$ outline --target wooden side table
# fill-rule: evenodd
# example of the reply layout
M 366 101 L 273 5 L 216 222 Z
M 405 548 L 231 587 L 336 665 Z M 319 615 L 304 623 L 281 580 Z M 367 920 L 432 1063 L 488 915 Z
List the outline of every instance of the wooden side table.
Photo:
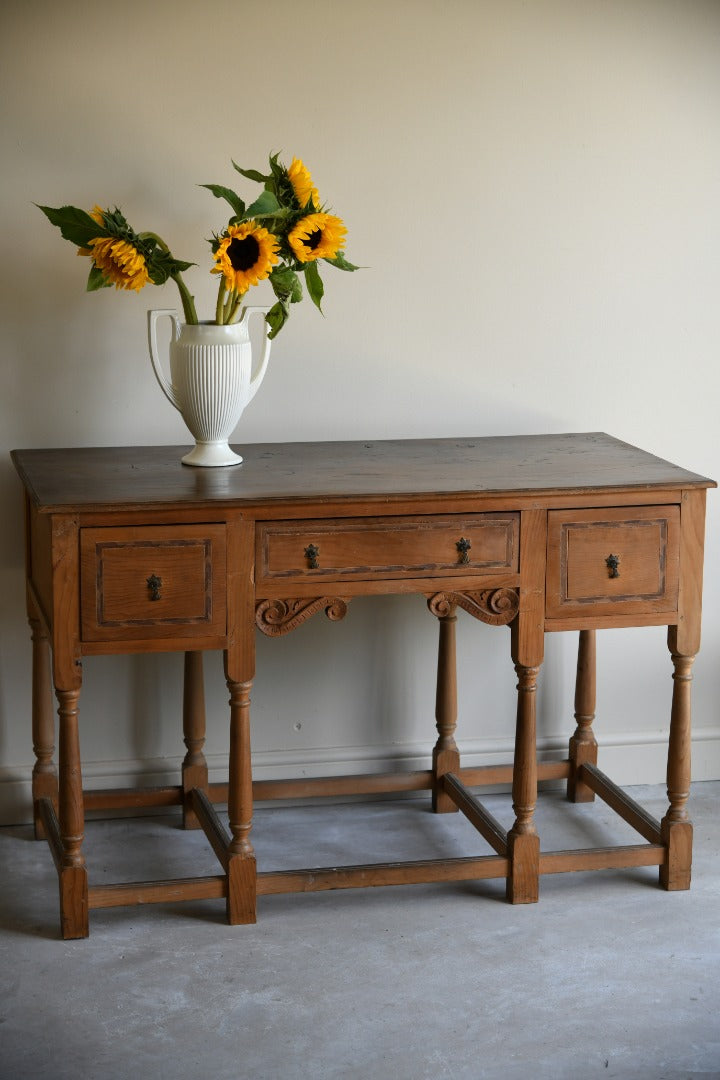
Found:
M 24 486 L 27 529 L 27 597 L 33 640 L 33 791 L 37 836 L 48 840 L 59 873 L 62 934 L 67 938 L 87 937 L 89 908 L 208 897 L 225 898 L 230 923 L 254 922 L 257 896 L 273 893 L 445 880 L 505 877 L 511 903 L 536 902 L 541 873 L 656 864 L 666 890 L 690 886 L 692 831 L 686 806 L 690 779 L 690 686 L 692 661 L 699 646 L 706 489 L 716 484 L 601 433 L 546 436 L 335 443 L 262 444 L 243 448 L 245 463 L 236 469 L 194 469 L 180 464 L 181 448 L 151 447 L 13 451 L 13 459 Z M 435 742 L 430 769 L 411 773 L 253 783 L 250 746 L 250 695 L 255 672 L 255 634 L 287 634 L 319 611 L 341 619 L 354 596 L 419 592 L 440 624 Z M 251 838 L 253 798 L 373 793 L 429 789 L 436 813 L 462 811 L 492 848 L 489 856 L 258 873 Z M 179 786 L 132 791 L 82 792 L 78 713 L 83 656 L 179 650 L 185 657 L 184 737 L 187 750 Z M 668 756 L 668 811 L 659 823 L 599 771 L 593 725 L 595 688 L 594 637 L 597 628 L 666 625 L 674 672 Z M 90 884 L 83 851 L 84 809 L 183 805 L 186 828 L 202 827 L 218 858 L 220 873 L 207 877 L 113 885 Z M 500 767 L 462 768 L 456 740 L 455 626 L 458 607 L 488 624 L 510 627 L 511 654 L 517 676 L 515 761 Z M 565 778 L 570 800 L 603 799 L 637 830 L 644 843 L 573 851 L 541 851 L 534 818 L 538 779 Z M 574 731 L 565 760 L 536 763 L 534 702 L 546 631 L 580 631 Z M 223 649 L 230 700 L 229 783 L 209 785 L 203 749 L 205 730 L 201 653 Z M 511 782 L 515 822 L 507 833 L 469 788 Z M 59 708 L 58 769 L 54 763 L 53 685 Z M 228 802 L 229 832 L 218 818 L 213 802 Z

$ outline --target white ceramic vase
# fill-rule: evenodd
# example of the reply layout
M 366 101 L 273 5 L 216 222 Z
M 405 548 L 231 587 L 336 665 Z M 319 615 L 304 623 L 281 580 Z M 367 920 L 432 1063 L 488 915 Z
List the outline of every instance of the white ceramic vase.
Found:
M 210 467 L 238 465 L 243 458 L 230 449 L 228 441 L 244 409 L 255 395 L 266 372 L 271 344 L 270 339 L 265 335 L 257 373 L 252 374 L 252 346 L 248 331 L 249 317 L 257 314 L 266 315 L 268 307 L 246 307 L 241 322 L 222 326 L 206 323 L 191 325 L 181 323 L 178 311 L 165 309 L 148 311 L 148 333 L 150 353 L 154 372 L 161 388 L 169 400 L 180 412 L 195 441 L 195 448 L 181 459 L 187 465 Z M 157 338 L 157 321 L 163 316 L 169 316 L 172 326 L 172 338 L 170 344 L 170 380 L 166 377 L 160 359 Z

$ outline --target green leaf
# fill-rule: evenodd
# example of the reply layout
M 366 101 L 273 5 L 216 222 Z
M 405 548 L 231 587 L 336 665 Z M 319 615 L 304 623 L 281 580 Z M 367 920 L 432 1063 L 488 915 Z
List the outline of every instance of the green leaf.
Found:
M 302 300 L 303 291 L 301 283 L 297 273 L 290 268 L 286 267 L 283 267 L 273 270 L 269 277 L 271 285 L 278 299 L 282 300 L 286 300 L 290 303 L 296 303 Z
M 244 201 L 234 192 L 230 189 L 221 185 L 213 184 L 202 184 L 201 186 L 209 190 L 218 198 L 225 199 L 233 209 L 235 215 L 240 218 L 244 216 L 246 211 Z
M 148 275 L 153 284 L 158 285 L 163 285 L 169 278 L 171 273 L 167 265 L 150 260 L 147 264 Z
M 289 309 L 288 304 L 282 301 L 278 301 L 269 311 L 266 315 L 266 322 L 270 328 L 268 335 L 269 340 L 275 338 L 286 322 L 289 316 Z
M 91 240 L 99 236 L 109 236 L 108 232 L 103 225 L 98 224 L 87 212 L 72 206 L 66 206 L 58 208 L 39 206 L 50 222 L 59 228 L 63 237 L 81 247 L 88 247 Z
M 280 209 L 280 205 L 276 197 L 271 191 L 265 190 L 261 194 L 256 201 L 249 206 L 245 212 L 246 218 L 253 218 L 273 215 Z
M 279 152 L 269 155 L 269 164 L 271 171 L 271 175 L 267 178 L 269 182 L 273 178 L 277 181 L 282 176 L 285 171 L 283 166 L 279 162 Z
M 272 178 L 270 176 L 263 174 L 256 170 L 251 169 L 247 170 L 240 167 L 233 161 L 232 163 L 234 168 L 242 175 L 249 179 L 263 184 Z
M 361 268 L 351 263 L 345 259 L 344 253 L 338 252 L 335 258 L 327 258 L 323 260 L 341 270 L 352 272 Z
M 318 309 L 322 312 L 321 304 L 324 293 L 324 286 L 320 276 L 317 261 L 313 261 L 306 264 L 305 274 L 308 293 Z
M 90 270 L 86 287 L 86 291 L 90 292 L 99 290 L 111 286 L 111 282 L 108 280 L 100 269 L 93 265 Z
M 155 285 L 162 285 L 172 276 L 187 269 L 195 264 L 178 260 L 172 257 L 171 253 L 159 247 L 155 247 L 147 259 L 147 268 L 150 279 Z

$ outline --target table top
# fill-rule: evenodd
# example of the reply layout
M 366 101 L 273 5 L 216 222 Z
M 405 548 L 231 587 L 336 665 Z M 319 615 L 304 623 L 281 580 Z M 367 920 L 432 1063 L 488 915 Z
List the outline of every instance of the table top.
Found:
M 71 507 L 83 509 L 170 507 L 254 503 L 281 500 L 329 500 L 357 497 L 390 501 L 409 496 L 484 494 L 532 495 L 612 490 L 648 491 L 653 489 L 714 487 L 716 482 L 681 468 L 604 433 L 567 433 L 563 434 L 431 439 L 308 442 L 242 445 L 243 465 L 220 468 L 199 468 L 180 464 L 186 447 L 170 446 L 12 450 L 12 459 L 32 501 L 41 512 L 61 512 Z

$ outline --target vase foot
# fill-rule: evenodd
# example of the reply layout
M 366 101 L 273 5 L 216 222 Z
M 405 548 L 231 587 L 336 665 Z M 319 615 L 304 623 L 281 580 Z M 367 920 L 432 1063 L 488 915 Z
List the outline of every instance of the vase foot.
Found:
M 219 442 L 197 442 L 194 448 L 181 459 L 183 464 L 200 467 L 220 467 L 238 465 L 243 461 L 242 457 L 230 449 L 226 440 Z

